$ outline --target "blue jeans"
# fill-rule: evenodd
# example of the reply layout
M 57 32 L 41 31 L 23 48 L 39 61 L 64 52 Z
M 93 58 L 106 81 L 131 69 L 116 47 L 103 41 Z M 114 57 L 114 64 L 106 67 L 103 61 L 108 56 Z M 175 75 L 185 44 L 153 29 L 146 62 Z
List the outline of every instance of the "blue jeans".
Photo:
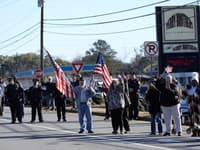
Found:
M 84 130 L 85 129 L 84 116 L 86 116 L 87 122 L 87 127 L 86 127 L 88 131 L 91 131 L 92 129 L 92 118 L 91 105 L 89 104 L 80 104 L 78 112 L 79 112 L 79 116 L 80 130 Z
M 47 106 L 48 110 L 52 105 L 53 110 L 54 108 L 54 104 L 55 106 L 53 99 L 54 98 L 50 95 L 48 95 L 46 96 L 47 100 Z
M 157 113 L 155 114 L 151 114 L 151 134 L 156 134 L 156 123 L 157 121 L 158 129 L 159 134 L 160 133 L 164 132 L 162 130 L 162 124 L 161 113 Z

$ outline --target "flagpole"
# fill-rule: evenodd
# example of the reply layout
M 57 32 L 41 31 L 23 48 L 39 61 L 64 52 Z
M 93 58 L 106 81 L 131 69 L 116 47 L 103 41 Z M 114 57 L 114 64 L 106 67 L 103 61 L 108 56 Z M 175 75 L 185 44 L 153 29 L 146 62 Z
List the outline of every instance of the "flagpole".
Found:
M 153 76 L 153 70 L 152 69 L 153 57 L 151 55 L 151 79 Z

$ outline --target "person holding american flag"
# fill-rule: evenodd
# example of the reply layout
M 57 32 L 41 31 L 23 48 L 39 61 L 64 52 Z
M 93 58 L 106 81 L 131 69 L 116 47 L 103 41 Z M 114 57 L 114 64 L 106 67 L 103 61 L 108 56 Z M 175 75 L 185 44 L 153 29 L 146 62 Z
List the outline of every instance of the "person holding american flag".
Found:
M 112 81 L 112 78 L 110 74 L 106 64 L 104 60 L 104 58 L 101 52 L 99 52 L 96 62 L 94 69 L 94 75 L 97 75 L 101 77 L 103 82 L 103 87 L 102 85 L 101 91 L 102 91 L 104 95 L 105 105 L 105 116 L 104 120 L 105 120 L 109 119 L 110 115 L 110 113 L 108 109 L 107 94 L 107 93 Z

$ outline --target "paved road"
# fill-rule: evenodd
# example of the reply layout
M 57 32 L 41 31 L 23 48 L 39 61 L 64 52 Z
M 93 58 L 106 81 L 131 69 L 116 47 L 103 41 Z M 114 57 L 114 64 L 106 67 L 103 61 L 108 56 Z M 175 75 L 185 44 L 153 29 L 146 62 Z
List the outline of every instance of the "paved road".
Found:
M 139 150 L 147 150 L 151 149 L 158 150 L 173 150 L 177 149 L 184 150 L 188 149 L 191 150 L 195 150 L 200 149 L 200 137 L 191 137 L 184 133 L 182 137 L 174 136 L 167 137 L 157 136 L 149 136 L 150 125 L 149 122 L 141 121 L 130 121 L 132 133 L 121 135 L 111 135 L 112 130 L 110 121 L 104 121 L 103 117 L 97 116 L 93 116 L 94 124 L 94 128 L 95 134 L 89 134 L 85 133 L 81 135 L 77 133 L 79 129 L 79 125 L 77 121 L 77 113 L 67 113 L 67 123 L 59 122 L 61 123 L 56 122 L 56 116 L 55 112 L 44 112 L 44 123 L 39 123 L 37 122 L 33 124 L 29 123 L 30 119 L 30 109 L 28 108 L 25 109 L 25 116 L 23 124 L 10 124 L 10 113 L 8 108 L 6 108 L 4 116 L 0 118 L 0 150 L 13 150 L 11 149 L 20 150 L 62 150 L 66 149 L 71 150 L 90 150 L 88 149 L 97 150 L 126 150 L 130 149 Z

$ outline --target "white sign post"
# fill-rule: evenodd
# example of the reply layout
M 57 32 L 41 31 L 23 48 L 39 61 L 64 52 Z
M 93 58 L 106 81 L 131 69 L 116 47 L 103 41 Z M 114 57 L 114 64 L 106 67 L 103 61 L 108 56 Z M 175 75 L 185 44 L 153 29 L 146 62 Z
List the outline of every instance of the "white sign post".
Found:
M 151 76 L 152 74 L 152 68 L 153 58 L 154 56 L 158 56 L 158 42 L 154 41 L 146 41 L 148 42 L 144 42 L 144 50 L 145 56 L 147 56 L 151 57 Z

